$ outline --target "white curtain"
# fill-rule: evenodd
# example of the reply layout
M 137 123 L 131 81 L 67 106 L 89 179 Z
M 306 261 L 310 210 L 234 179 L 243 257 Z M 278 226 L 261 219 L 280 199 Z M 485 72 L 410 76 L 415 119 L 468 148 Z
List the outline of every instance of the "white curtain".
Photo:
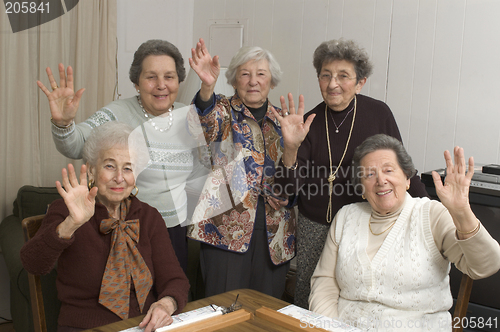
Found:
M 55 148 L 51 135 L 50 113 L 47 98 L 36 85 L 36 81 L 40 80 L 49 88 L 45 67 L 51 67 L 58 83 L 58 62 L 74 67 L 75 89 L 85 88 L 76 119 L 78 124 L 100 108 L 113 100 L 116 81 L 116 57 L 117 43 L 116 35 L 117 17 L 116 0 L 85 0 L 58 18 L 39 26 L 13 34 L 5 11 L 0 14 L 0 181 L 0 215 L 1 219 L 12 213 L 12 204 L 20 187 L 26 185 L 53 187 L 61 177 L 61 169 L 71 162 L 79 169 L 82 161 L 72 161 L 61 155 Z

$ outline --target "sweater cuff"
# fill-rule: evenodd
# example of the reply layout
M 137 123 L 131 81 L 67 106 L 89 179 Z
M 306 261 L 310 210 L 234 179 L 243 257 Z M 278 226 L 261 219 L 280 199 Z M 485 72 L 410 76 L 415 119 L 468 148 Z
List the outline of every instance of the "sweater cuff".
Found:
M 194 99 L 194 103 L 196 107 L 198 110 L 198 114 L 203 116 L 204 115 L 208 114 L 215 106 L 215 94 L 212 94 L 211 98 L 207 101 L 203 101 L 199 95 L 199 90 Z
M 75 238 L 75 234 L 69 239 L 60 238 L 56 228 L 58 227 L 60 223 L 52 223 L 49 227 L 48 231 L 46 234 L 46 238 L 45 236 L 44 241 L 48 248 L 55 251 L 60 252 L 61 252 L 68 247 L 73 243 Z
M 72 133 L 75 129 L 75 121 L 73 120 L 71 124 L 67 127 L 64 128 L 56 126 L 53 122 L 51 122 L 52 134 L 61 139 L 66 137 Z

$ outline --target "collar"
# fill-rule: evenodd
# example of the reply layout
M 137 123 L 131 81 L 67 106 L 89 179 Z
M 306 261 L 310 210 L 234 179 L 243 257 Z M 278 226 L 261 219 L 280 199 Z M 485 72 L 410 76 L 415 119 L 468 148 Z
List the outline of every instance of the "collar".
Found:
M 233 110 L 237 111 L 238 121 L 243 120 L 240 116 L 245 116 L 251 118 L 255 120 L 254 116 L 252 114 L 247 107 L 243 103 L 241 99 L 236 92 L 230 99 L 230 104 Z M 263 120 L 268 119 L 272 121 L 275 127 L 280 126 L 279 122 L 272 112 L 270 107 L 274 107 L 278 113 L 282 114 L 282 110 L 279 108 L 272 105 L 268 98 L 267 100 L 268 104 L 267 112 L 263 118 Z
M 405 198 L 403 202 L 400 207 L 396 210 L 387 214 L 383 215 L 379 213 L 372 209 L 372 213 L 371 215 L 373 220 L 381 220 L 388 219 L 390 218 L 399 216 L 406 205 L 408 199 L 411 199 L 411 197 L 406 191 L 405 196 Z
M 129 203 L 127 214 L 128 219 L 132 219 L 133 214 L 137 213 L 141 208 L 141 205 L 137 203 L 139 202 L 137 198 L 135 197 L 126 197 L 122 202 L 122 203 L 125 201 L 129 201 L 128 205 Z M 105 219 L 109 217 L 109 215 L 107 207 L 99 201 L 96 196 L 95 212 L 93 216 L 97 216 L 99 214 L 100 218 L 97 219 Z

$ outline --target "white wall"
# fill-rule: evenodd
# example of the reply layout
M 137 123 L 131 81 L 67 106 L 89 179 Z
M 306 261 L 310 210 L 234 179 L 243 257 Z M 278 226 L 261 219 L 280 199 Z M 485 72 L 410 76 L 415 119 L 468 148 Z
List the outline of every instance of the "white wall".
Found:
M 187 70 L 189 66 L 188 60 L 191 55 L 190 51 L 193 46 L 192 41 L 193 36 L 194 0 L 144 0 L 140 1 L 132 0 L 119 0 L 117 3 L 117 13 L 118 17 L 117 21 L 118 55 L 118 93 L 122 96 L 119 98 L 127 98 L 137 94 L 134 87 L 128 77 L 129 69 L 132 62 L 134 53 L 139 46 L 144 42 L 150 39 L 161 39 L 166 40 L 176 45 L 183 56 Z
M 279 96 L 291 92 L 296 96 L 304 94 L 306 101 L 306 109 L 310 109 L 320 102 L 321 98 L 312 62 L 313 51 L 322 41 L 342 37 L 355 40 L 366 49 L 375 65 L 374 72 L 363 89 L 362 93 L 387 102 L 395 115 L 404 141 L 420 173 L 444 166 L 443 151 L 457 145 L 464 146 L 467 155 L 473 155 L 478 163 L 500 163 L 500 139 L 500 113 L 496 108 L 495 98 L 500 67 L 497 62 L 500 45 L 497 35 L 500 30 L 500 2 L 495 0 L 404 0 L 194 0 L 194 14 L 193 45 L 200 36 L 208 41 L 208 20 L 221 19 L 235 19 L 248 20 L 248 32 L 247 45 L 256 45 L 269 49 L 277 58 L 284 72 L 282 83 L 270 93 L 272 103 L 279 103 Z
M 496 100 L 500 70 L 498 63 L 498 56 L 500 45 L 497 33 L 500 29 L 500 21 L 497 16 L 500 11 L 500 2 L 493 0 L 435 0 L 433 1 L 405 1 L 404 7 L 399 1 L 394 1 L 387 102 L 394 110 L 404 139 L 420 170 L 429 170 L 442 165 L 442 153 L 444 149 L 450 149 L 455 145 L 464 146 L 467 155 L 473 155 L 478 163 L 499 163 L 500 115 Z

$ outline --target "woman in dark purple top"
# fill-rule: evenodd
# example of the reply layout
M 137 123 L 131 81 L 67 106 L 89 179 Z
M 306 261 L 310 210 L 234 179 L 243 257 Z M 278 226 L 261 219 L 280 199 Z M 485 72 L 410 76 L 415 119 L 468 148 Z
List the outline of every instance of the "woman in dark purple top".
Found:
M 372 65 L 365 50 L 360 48 L 354 41 L 340 39 L 323 42 L 315 51 L 313 61 L 317 74 L 323 101 L 304 116 L 303 98 L 296 112 L 290 95 L 290 114 L 278 118 L 282 126 L 284 142 L 284 152 L 280 163 L 276 171 L 275 180 L 281 187 L 275 188 L 288 195 L 297 195 L 299 211 L 297 239 L 297 281 L 295 297 L 295 304 L 307 308 L 310 289 L 310 280 L 322 250 L 331 220 L 339 209 L 346 204 L 362 201 L 363 188 L 354 186 L 350 181 L 352 169 L 351 162 L 355 148 L 368 137 L 376 134 L 383 133 L 401 140 L 399 130 L 391 110 L 384 102 L 359 94 L 372 71 Z M 415 196 L 428 196 L 418 176 L 411 179 L 410 195 Z M 285 101 L 282 97 L 282 106 L 286 109 Z

